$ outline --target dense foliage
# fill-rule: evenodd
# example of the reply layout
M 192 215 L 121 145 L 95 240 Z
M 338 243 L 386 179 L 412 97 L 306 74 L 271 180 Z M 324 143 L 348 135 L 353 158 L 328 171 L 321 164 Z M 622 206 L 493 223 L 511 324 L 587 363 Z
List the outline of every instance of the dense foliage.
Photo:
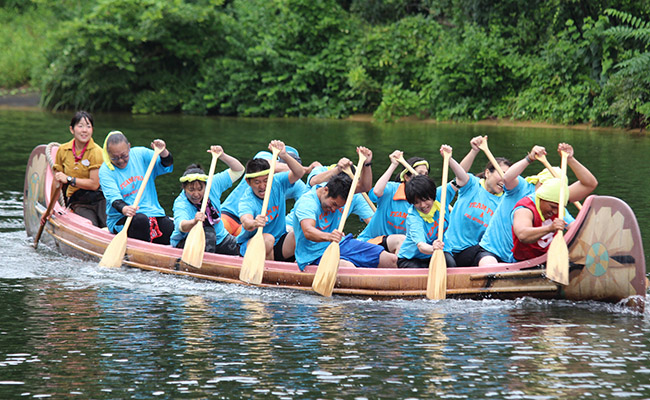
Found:
M 50 108 L 85 108 L 93 110 L 128 110 L 135 113 L 181 112 L 218 115 L 343 117 L 355 113 L 372 113 L 377 120 L 390 121 L 407 115 L 444 120 L 473 120 L 497 118 L 637 127 L 646 127 L 650 113 L 650 11 L 641 0 L 185 0 L 63 0 L 59 2 L 0 0 L 0 20 L 6 22 L 0 43 L 12 50 L 0 57 L 1 87 L 12 87 L 29 81 L 41 89 L 43 105 Z M 29 26 L 50 26 L 49 33 L 27 31 L 16 41 L 9 33 Z

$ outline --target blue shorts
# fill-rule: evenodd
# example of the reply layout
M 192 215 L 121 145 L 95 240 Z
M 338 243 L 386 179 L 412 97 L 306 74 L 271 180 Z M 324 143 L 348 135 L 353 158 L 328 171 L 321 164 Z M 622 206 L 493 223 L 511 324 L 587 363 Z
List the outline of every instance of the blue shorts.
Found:
M 385 250 L 379 245 L 373 244 L 352 238 L 352 234 L 349 234 L 340 241 L 340 258 L 354 264 L 355 266 L 363 268 L 378 268 L 380 254 Z M 322 258 L 320 257 L 311 264 L 318 264 Z

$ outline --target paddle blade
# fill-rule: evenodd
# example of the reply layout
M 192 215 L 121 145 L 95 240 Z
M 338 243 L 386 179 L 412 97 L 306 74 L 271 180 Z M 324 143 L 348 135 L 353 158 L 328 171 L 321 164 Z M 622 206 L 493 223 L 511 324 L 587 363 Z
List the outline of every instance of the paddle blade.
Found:
M 127 229 L 124 229 L 116 235 L 112 240 L 106 249 L 99 263 L 99 266 L 106 267 L 110 267 L 117 268 L 121 267 L 123 259 L 125 254 L 127 241 Z
M 181 259 L 185 263 L 196 268 L 201 268 L 205 247 L 205 233 L 202 223 L 197 223 L 190 231 L 186 239 Z
M 427 284 L 427 291 L 426 295 L 428 299 L 437 300 L 441 300 L 446 298 L 447 274 L 446 262 L 443 250 L 435 250 L 430 261 Z
M 554 281 L 565 286 L 569 284 L 569 258 L 567 246 L 563 236 L 563 232 L 559 231 L 555 236 L 549 247 L 547 258 L 546 271 L 546 277 Z
M 245 282 L 253 284 L 262 284 L 264 267 L 266 255 L 266 250 L 263 236 L 262 229 L 258 229 L 257 233 L 250 240 L 247 246 L 240 272 L 239 279 Z
M 328 297 L 332 295 L 333 288 L 336 281 L 340 260 L 340 247 L 338 242 L 332 242 L 328 247 L 321 258 L 319 265 L 312 284 L 312 288 L 318 293 L 324 296 Z

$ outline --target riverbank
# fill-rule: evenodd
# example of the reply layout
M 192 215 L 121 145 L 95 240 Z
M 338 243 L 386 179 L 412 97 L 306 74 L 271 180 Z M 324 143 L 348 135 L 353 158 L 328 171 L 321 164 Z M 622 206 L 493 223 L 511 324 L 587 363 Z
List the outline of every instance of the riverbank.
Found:
M 565 129 L 578 130 L 596 130 L 601 131 L 608 130 L 612 130 L 624 132 L 631 132 L 646 133 L 645 129 L 640 130 L 636 129 L 633 130 L 610 127 L 594 126 L 590 124 L 563 125 L 544 122 L 514 120 L 506 119 L 488 119 L 467 123 L 476 125 L 491 126 L 518 127 L 525 128 Z M 36 109 L 40 108 L 40 93 L 36 92 L 25 92 L 27 93 L 7 94 L 0 94 L 0 108 L 7 109 Z M 407 122 L 413 122 L 429 124 L 456 124 L 459 122 L 453 121 L 440 121 L 433 119 L 420 119 L 416 117 L 407 117 L 399 119 L 396 123 Z M 360 122 L 374 122 L 372 114 L 356 114 L 343 119 L 346 120 Z

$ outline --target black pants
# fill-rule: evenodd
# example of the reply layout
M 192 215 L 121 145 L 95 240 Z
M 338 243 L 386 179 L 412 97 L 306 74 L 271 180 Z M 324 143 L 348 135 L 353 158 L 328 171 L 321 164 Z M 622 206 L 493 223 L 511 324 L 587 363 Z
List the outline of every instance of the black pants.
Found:
M 127 232 L 127 237 L 149 242 L 160 244 L 169 245 L 170 243 L 170 237 L 174 229 L 174 225 L 171 219 L 166 216 L 156 218 L 159 228 L 163 235 L 151 241 L 150 236 L 150 225 L 149 218 L 145 214 L 137 213 L 133 218 Z M 127 217 L 124 217 L 118 221 L 117 225 L 123 225 L 126 221 Z

